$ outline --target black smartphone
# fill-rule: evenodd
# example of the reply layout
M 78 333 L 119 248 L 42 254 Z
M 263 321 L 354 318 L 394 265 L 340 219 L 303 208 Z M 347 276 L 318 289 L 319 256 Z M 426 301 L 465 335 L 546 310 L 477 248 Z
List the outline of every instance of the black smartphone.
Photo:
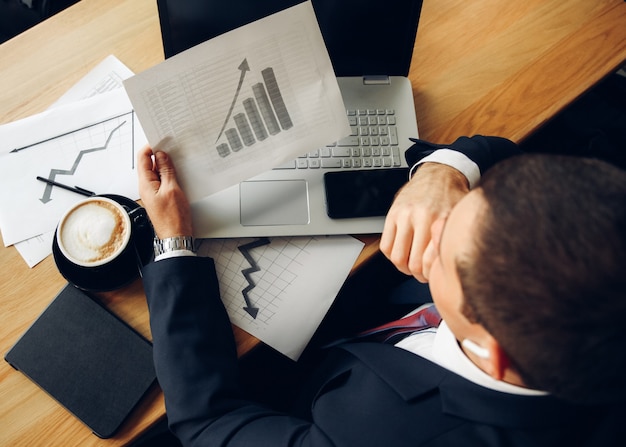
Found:
M 329 172 L 324 174 L 327 215 L 333 219 L 363 217 L 382 216 L 386 215 L 398 190 L 408 181 L 409 168 L 390 168 L 386 169 L 358 170 Z

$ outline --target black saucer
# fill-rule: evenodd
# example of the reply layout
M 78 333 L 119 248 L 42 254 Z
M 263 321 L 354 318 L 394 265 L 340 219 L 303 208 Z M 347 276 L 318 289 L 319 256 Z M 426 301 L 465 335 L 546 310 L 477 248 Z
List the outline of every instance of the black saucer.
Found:
M 103 194 L 99 196 L 110 198 L 123 206 L 129 211 L 136 210 L 131 215 L 132 230 L 129 248 L 111 263 L 101 266 L 88 268 L 75 265 L 64 258 L 61 253 L 56 238 L 56 230 L 53 240 L 52 251 L 55 262 L 59 271 L 68 282 L 81 289 L 94 292 L 108 291 L 120 288 L 130 283 L 139 276 L 140 268 L 151 260 L 153 253 L 152 243 L 154 235 L 152 227 L 145 211 L 134 201 L 126 197 L 112 194 Z

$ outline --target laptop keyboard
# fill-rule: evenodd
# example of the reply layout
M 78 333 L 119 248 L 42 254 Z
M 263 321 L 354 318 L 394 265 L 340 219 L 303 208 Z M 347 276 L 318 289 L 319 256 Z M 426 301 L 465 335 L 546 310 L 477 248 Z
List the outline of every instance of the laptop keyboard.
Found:
M 348 109 L 347 113 L 351 130 L 351 135 L 334 143 L 310 152 L 274 169 L 333 169 L 348 168 L 352 169 L 383 168 L 399 167 L 401 163 L 401 156 L 398 141 L 395 111 L 391 109 L 362 109 L 356 110 Z

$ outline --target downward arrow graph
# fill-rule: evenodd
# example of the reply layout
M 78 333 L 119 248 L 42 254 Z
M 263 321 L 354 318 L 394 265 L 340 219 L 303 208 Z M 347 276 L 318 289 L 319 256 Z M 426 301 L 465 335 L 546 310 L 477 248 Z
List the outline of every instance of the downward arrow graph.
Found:
M 242 270 L 243 275 L 249 284 L 241 291 L 246 305 L 242 308 L 255 320 L 259 310 L 259 309 L 252 304 L 249 294 L 249 292 L 255 288 L 256 284 L 254 280 L 251 276 L 252 273 L 260 271 L 260 268 L 257 262 L 250 253 L 251 250 L 261 246 L 270 244 L 270 239 L 266 238 L 261 238 L 257 240 L 240 246 L 239 245 L 238 249 L 250 265 L 250 267 Z

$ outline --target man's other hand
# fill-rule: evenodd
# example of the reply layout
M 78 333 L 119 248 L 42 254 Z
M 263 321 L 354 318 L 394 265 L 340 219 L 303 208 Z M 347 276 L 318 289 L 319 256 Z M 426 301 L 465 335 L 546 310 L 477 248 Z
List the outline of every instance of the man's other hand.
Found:
M 387 215 L 380 244 L 380 250 L 401 272 L 413 276 L 421 282 L 428 282 L 429 272 L 436 253 L 432 246 L 431 227 L 435 221 L 446 218 L 458 201 L 469 192 L 468 181 L 461 172 L 447 165 L 427 162 L 418 168 L 411 179 L 398 193 Z

